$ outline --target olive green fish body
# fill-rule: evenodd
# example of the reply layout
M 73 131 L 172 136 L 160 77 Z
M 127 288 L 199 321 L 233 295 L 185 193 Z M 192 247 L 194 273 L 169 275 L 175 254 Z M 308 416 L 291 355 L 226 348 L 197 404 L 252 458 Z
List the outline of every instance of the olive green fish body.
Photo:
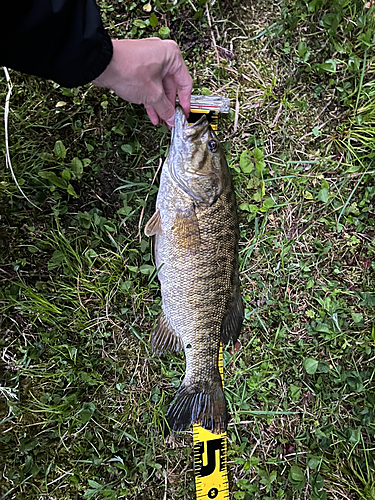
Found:
M 178 108 L 176 114 L 176 125 L 169 155 L 163 167 L 156 207 L 157 211 L 146 228 L 146 234 L 155 234 L 155 258 L 161 285 L 163 315 L 152 337 L 152 344 L 156 352 L 184 349 L 186 361 L 186 373 L 175 399 L 166 416 L 172 430 L 182 430 L 196 422 L 214 432 L 223 432 L 227 423 L 227 411 L 218 366 L 218 357 L 220 342 L 236 341 L 243 319 L 243 307 L 239 289 L 238 266 L 238 226 L 234 190 L 226 160 L 216 137 L 205 120 L 190 127 L 186 125 L 182 111 Z

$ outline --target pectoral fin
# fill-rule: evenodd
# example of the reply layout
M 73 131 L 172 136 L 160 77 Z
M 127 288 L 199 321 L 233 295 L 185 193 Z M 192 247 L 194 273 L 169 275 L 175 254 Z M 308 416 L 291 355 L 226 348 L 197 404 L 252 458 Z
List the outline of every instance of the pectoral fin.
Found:
M 146 225 L 144 231 L 146 236 L 151 237 L 149 236 L 153 236 L 156 234 L 161 234 L 162 231 L 161 226 L 161 218 L 159 208 L 149 220 Z
M 182 210 L 178 211 L 176 218 L 174 222 L 174 229 L 177 239 L 179 245 L 188 250 L 195 255 L 199 247 L 200 243 L 200 235 L 198 219 L 197 218 L 194 205 L 190 205 L 192 206 L 182 212 Z

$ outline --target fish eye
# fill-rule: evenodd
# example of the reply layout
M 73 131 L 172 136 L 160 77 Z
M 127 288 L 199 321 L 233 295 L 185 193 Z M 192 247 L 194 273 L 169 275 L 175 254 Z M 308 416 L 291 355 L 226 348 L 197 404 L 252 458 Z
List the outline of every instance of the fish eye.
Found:
M 213 153 L 217 151 L 218 147 L 218 145 L 217 141 L 213 140 L 210 140 L 208 143 L 208 148 L 212 153 L 213 151 Z

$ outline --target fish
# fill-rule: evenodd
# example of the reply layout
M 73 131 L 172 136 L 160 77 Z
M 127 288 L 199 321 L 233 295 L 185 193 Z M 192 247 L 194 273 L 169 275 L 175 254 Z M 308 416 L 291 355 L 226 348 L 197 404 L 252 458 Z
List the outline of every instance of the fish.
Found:
M 193 125 L 188 124 L 182 108 L 177 106 L 169 151 L 162 168 L 155 212 L 145 226 L 145 235 L 154 237 L 154 256 L 161 288 L 162 304 L 162 314 L 158 319 L 151 337 L 151 348 L 158 355 L 184 351 L 186 364 L 185 375 L 166 414 L 166 419 L 171 431 L 176 432 L 186 430 L 191 424 L 197 424 L 218 435 L 227 429 L 228 415 L 218 361 L 220 344 L 236 343 L 244 318 L 244 309 L 240 289 L 238 261 L 239 230 L 234 187 L 224 152 L 219 140 L 204 115 Z

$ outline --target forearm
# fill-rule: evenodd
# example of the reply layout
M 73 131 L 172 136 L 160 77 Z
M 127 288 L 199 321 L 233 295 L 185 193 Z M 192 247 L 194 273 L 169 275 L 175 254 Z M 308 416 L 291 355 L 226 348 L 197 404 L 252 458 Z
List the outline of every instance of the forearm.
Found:
M 175 99 L 177 94 L 186 114 L 189 113 L 190 96 L 192 81 L 177 44 L 173 41 L 156 38 L 137 40 L 111 40 L 102 25 L 99 10 L 94 0 L 7 0 L 1 6 L 0 21 L 0 64 L 27 73 L 50 79 L 66 87 L 76 87 L 93 81 L 97 85 L 111 89 L 118 95 L 129 102 L 144 104 L 152 123 L 156 124 L 165 121 L 172 127 L 174 120 Z
M 0 64 L 23 72 L 50 79 L 66 87 L 75 87 L 90 82 L 100 75 L 106 68 L 111 60 L 113 52 L 112 43 L 101 22 L 99 10 L 94 0 L 28 0 L 8 1 L 1 4 L 0 27 Z

